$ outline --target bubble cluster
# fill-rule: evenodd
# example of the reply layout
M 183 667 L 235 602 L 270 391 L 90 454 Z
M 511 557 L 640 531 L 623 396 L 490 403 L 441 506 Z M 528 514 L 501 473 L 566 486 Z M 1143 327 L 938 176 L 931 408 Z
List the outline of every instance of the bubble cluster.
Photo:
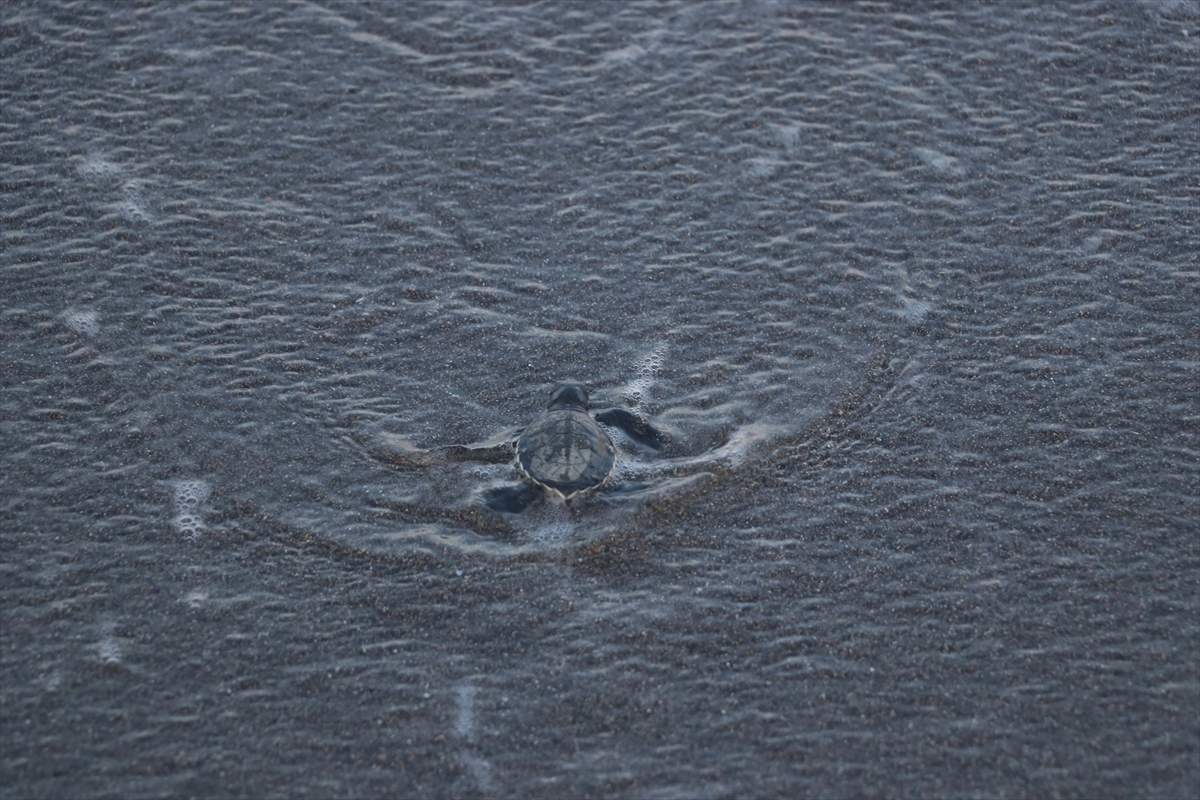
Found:
M 533 504 L 525 513 L 514 519 L 514 523 L 529 540 L 541 547 L 553 549 L 563 547 L 578 539 L 581 532 L 577 522 L 573 519 L 570 511 L 563 501 L 547 495 L 542 502 Z
M 780 430 L 762 425 L 743 425 L 728 431 L 723 442 L 701 454 L 654 461 L 644 461 L 621 452 L 613 468 L 612 480 L 617 483 L 658 480 L 668 475 L 679 476 L 676 482 L 687 482 L 692 478 L 683 477 L 692 472 L 722 467 L 736 469 L 744 463 L 753 449 L 761 443 L 779 434 Z
M 152 220 L 147 210 L 139 188 L 134 183 L 127 183 L 122 187 L 123 199 L 118 205 L 119 213 L 126 219 L 133 222 L 147 223 Z
M 958 164 L 958 160 L 953 157 L 932 149 L 922 148 L 915 148 L 914 153 L 922 162 L 935 171 L 960 177 L 966 174 L 966 170 Z
M 893 311 L 896 315 L 910 324 L 916 325 L 922 322 L 933 309 L 933 305 L 929 302 L 917 300 L 904 296 L 900 298 L 901 307 Z
M 611 51 L 605 55 L 604 60 L 611 64 L 630 64 L 644 57 L 647 53 L 646 49 L 638 45 L 634 44 L 615 50 Z
M 476 722 L 477 690 L 471 682 L 459 686 L 456 691 L 458 712 L 453 734 L 464 743 L 458 754 L 458 759 L 472 777 L 479 791 L 487 792 L 491 785 L 491 763 L 473 752 L 472 744 L 477 738 Z
M 88 156 L 77 169 L 80 176 L 88 180 L 110 179 L 120 172 L 120 167 L 108 161 L 101 156 L 94 154 Z
M 174 504 L 176 515 L 172 522 L 173 526 L 188 539 L 197 538 L 205 529 L 203 506 L 211 496 L 211 488 L 208 483 L 200 480 L 181 480 L 174 483 Z
M 183 597 L 181 602 L 185 603 L 190 609 L 197 609 L 202 607 L 209 599 L 209 592 L 202 590 L 193 590 Z
M 530 539 L 544 546 L 562 546 L 571 541 L 574 537 L 577 529 L 576 525 L 568 521 L 556 521 L 535 526 L 527 532 Z
M 646 400 L 666 357 L 667 349 L 666 344 L 660 344 L 650 353 L 641 359 L 635 366 L 635 377 L 625 389 L 624 396 L 627 403 L 636 408 L 641 406 Z
M 471 776 L 479 790 L 486 793 L 490 791 L 492 783 L 490 762 L 472 753 L 464 751 L 458 754 L 458 760 Z
M 474 739 L 476 723 L 475 718 L 475 702 L 477 691 L 475 686 L 468 682 L 458 687 L 456 692 L 457 696 L 458 713 L 455 725 L 454 732 L 457 737 L 469 741 Z
M 93 337 L 99 333 L 100 327 L 97 314 L 93 312 L 69 312 L 64 317 L 64 321 L 67 327 L 77 334 L 82 336 Z
M 781 143 L 785 149 L 790 151 L 799 144 L 801 131 L 799 125 L 792 125 L 788 126 L 777 128 L 777 134 Z
M 781 165 L 779 159 L 773 156 L 754 158 L 748 159 L 748 172 L 751 177 L 756 178 L 764 178 L 773 175 Z
M 471 478 L 481 480 L 496 480 L 502 476 L 510 473 L 510 465 L 504 465 L 499 466 L 493 465 L 476 465 L 465 470 L 466 475 Z
M 610 51 L 602 58 L 606 65 L 623 67 L 631 65 L 645 57 L 649 54 L 658 50 L 666 32 L 665 28 L 651 31 L 649 35 L 639 37 L 644 44 L 631 43 L 621 48 Z
M 109 621 L 101 626 L 101 639 L 97 646 L 97 653 L 100 661 L 107 665 L 119 665 L 123 659 L 120 645 L 115 635 L 115 625 Z
M 651 463 L 628 457 L 622 448 L 614 465 L 611 480 L 616 484 L 639 480 L 660 474 L 670 469 L 670 465 Z

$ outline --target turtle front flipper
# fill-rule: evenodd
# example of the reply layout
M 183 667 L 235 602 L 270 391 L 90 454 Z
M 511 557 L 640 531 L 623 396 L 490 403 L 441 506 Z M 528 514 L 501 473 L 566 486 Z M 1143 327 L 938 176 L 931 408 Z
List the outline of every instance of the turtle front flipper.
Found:
M 363 448 L 370 457 L 378 461 L 399 467 L 416 468 L 428 468 L 434 461 L 430 452 L 417 447 L 410 442 L 394 434 L 379 432 L 373 433 L 353 433 L 344 437 L 344 440 Z
M 434 452 L 444 460 L 454 462 L 469 461 L 494 464 L 507 463 L 513 459 L 515 442 L 522 431 L 518 428 L 511 428 L 497 434 L 486 441 L 463 445 L 453 445 L 435 448 Z
M 514 447 L 510 441 L 499 445 L 484 446 L 474 445 L 455 445 L 436 448 L 435 452 L 445 460 L 455 462 L 468 461 L 493 464 L 508 463 L 514 458 Z
M 661 449 L 668 439 L 667 433 L 655 427 L 645 418 L 626 409 L 616 408 L 596 414 L 594 419 L 605 425 L 618 428 L 636 442 L 656 450 Z
M 486 506 L 492 510 L 502 513 L 519 514 L 533 502 L 540 497 L 540 493 L 536 488 L 524 483 L 515 485 L 498 487 L 484 491 L 484 501 Z
M 394 433 L 376 430 L 350 433 L 345 439 L 365 449 L 370 456 L 378 461 L 400 467 L 417 468 L 428 468 L 441 463 L 469 461 L 498 464 L 511 462 L 515 454 L 514 445 L 521 429 L 508 429 L 485 441 L 466 445 L 455 445 L 422 449 Z

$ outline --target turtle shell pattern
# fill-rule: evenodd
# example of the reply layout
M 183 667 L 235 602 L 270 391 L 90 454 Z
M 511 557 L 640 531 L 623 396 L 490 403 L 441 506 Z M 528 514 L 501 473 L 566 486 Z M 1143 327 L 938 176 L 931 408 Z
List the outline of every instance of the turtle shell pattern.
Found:
M 521 468 L 531 480 L 566 498 L 600 485 L 612 471 L 615 460 L 615 449 L 610 438 L 587 413 L 574 409 L 550 410 L 527 428 L 520 438 L 517 446 L 518 462 Z

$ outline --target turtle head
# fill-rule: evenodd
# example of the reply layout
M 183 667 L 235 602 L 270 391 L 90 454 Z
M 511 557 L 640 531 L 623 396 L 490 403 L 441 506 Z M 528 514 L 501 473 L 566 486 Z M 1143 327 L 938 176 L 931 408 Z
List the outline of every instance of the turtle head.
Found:
M 584 411 L 588 411 L 588 393 L 582 384 L 571 382 L 557 382 L 551 392 L 549 406 L 551 410 L 574 408 Z

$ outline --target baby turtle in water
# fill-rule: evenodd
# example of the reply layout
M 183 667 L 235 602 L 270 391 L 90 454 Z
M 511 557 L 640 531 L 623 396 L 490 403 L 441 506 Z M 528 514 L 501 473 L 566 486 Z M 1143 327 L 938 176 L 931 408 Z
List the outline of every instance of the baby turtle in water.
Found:
M 485 493 L 485 504 L 498 512 L 519 513 L 542 493 L 567 501 L 600 487 L 610 478 L 616 459 L 616 446 L 601 424 L 620 429 L 634 441 L 656 450 L 662 446 L 666 436 L 640 416 L 627 409 L 609 409 L 592 416 L 589 412 L 588 393 L 580 383 L 559 381 L 552 389 L 547 411 L 524 430 L 516 440 L 517 467 L 527 481 L 519 485 L 492 489 Z M 482 445 L 448 448 L 448 455 L 457 460 L 493 461 L 506 454 L 511 457 L 512 441 L 497 445 Z
M 573 383 L 559 383 L 553 388 L 547 411 L 523 432 L 517 441 L 517 463 L 524 476 L 535 485 L 565 500 L 599 486 L 609 477 L 615 463 L 616 450 L 610 438 L 588 413 L 588 396 L 583 386 Z

